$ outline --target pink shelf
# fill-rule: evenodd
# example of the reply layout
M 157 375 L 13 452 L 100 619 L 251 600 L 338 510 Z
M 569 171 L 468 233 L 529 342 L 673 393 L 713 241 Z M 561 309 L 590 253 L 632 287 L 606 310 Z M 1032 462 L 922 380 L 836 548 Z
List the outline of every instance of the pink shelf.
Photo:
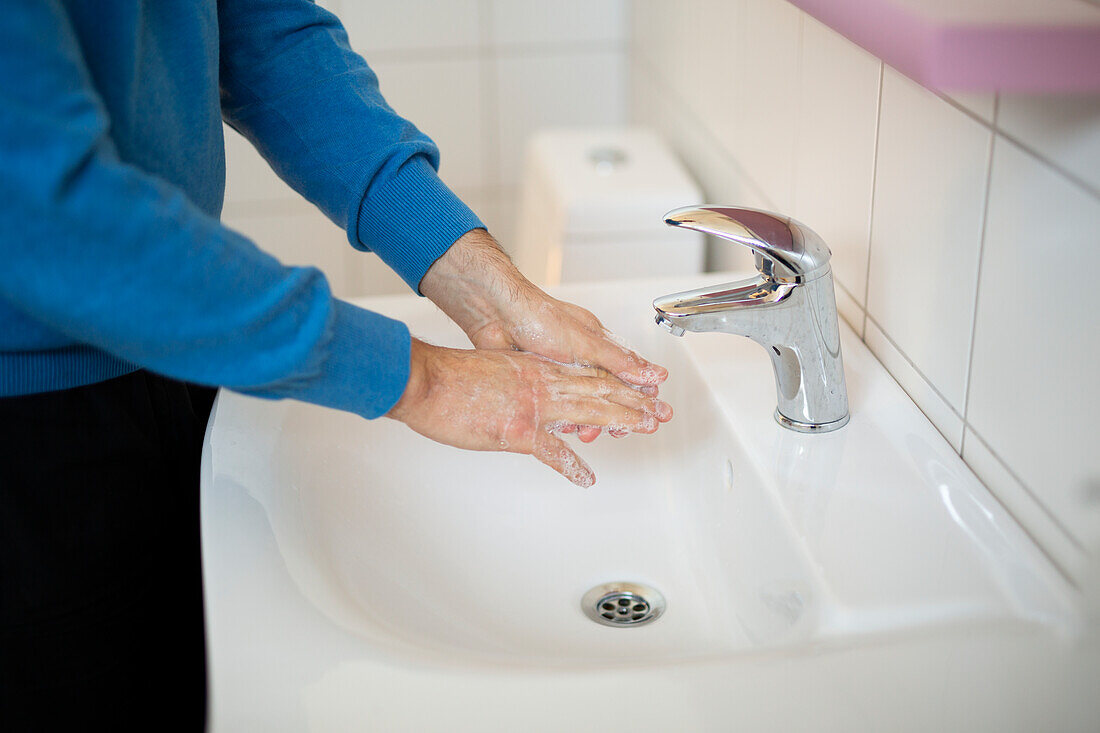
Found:
M 793 4 L 925 86 L 939 91 L 1100 92 L 1100 6 L 1085 0 L 789 0 Z

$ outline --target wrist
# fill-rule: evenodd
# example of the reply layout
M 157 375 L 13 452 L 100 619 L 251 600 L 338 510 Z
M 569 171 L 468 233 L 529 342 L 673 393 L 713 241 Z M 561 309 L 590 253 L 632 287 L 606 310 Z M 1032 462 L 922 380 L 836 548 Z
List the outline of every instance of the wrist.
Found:
M 519 271 L 492 236 L 485 229 L 475 229 L 465 234 L 454 243 L 451 248 L 431 266 L 421 283 L 421 292 L 438 306 L 469 335 L 505 318 L 509 308 L 526 290 L 534 287 Z
M 386 413 L 386 417 L 405 422 L 418 405 L 422 404 L 430 391 L 432 351 L 437 348 L 412 337 L 410 347 L 410 362 L 409 375 L 404 391 L 395 405 Z

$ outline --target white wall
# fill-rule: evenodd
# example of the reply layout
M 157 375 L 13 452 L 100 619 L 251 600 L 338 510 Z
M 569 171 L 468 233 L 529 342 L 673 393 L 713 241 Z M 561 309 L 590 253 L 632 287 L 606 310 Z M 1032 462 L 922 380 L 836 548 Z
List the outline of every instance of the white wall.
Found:
M 565 124 L 593 125 L 622 123 L 626 116 L 626 0 L 403 0 L 327 0 L 321 4 L 335 11 L 345 22 L 353 47 L 365 57 L 380 77 L 381 90 L 393 107 L 436 140 L 442 150 L 441 177 L 478 213 L 506 248 L 513 238 L 515 197 L 523 144 L 529 133 L 538 127 Z M 287 263 L 320 265 L 340 296 L 406 292 L 408 288 L 373 255 L 351 249 L 343 233 L 275 177 L 247 142 L 227 128 L 227 194 L 223 220 Z
M 1071 576 L 1080 577 L 1100 542 L 1100 452 L 1095 427 L 1100 408 L 1100 310 L 1093 281 L 1100 272 L 1100 97 L 1037 97 L 985 94 L 942 96 L 927 91 L 783 0 L 635 0 L 632 7 L 631 120 L 656 127 L 674 145 L 713 201 L 787 211 L 817 230 L 832 248 L 840 312 L 985 483 Z M 718 266 L 732 264 L 732 248 L 713 252 Z

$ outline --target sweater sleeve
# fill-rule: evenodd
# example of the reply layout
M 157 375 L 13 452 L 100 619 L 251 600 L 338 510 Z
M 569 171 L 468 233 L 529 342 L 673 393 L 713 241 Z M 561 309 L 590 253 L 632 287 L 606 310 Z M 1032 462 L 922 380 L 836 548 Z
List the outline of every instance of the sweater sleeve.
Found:
M 467 231 L 484 225 L 438 178 L 439 153 L 432 141 L 385 104 L 376 77 L 364 60 L 350 49 L 346 32 L 335 16 L 308 0 L 222 0 L 219 7 L 222 114 L 228 123 L 248 138 L 283 179 L 347 231 L 352 246 L 373 250 L 415 290 L 431 264 Z
M 12 3 L 0 25 L 0 297 L 36 321 L 133 363 L 179 379 L 229 387 L 263 397 L 291 397 L 374 417 L 385 413 L 401 395 L 408 377 L 409 335 L 405 325 L 333 299 L 323 276 L 315 269 L 286 267 L 194 206 L 181 190 L 122 161 L 109 134 L 110 120 L 92 83 L 68 18 L 57 0 Z

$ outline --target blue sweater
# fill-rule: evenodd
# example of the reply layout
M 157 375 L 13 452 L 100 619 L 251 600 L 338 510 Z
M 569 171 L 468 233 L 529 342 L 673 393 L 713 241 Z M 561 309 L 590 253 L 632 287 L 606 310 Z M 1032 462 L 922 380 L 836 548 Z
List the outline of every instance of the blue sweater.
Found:
M 272 398 L 290 397 L 374 417 L 385 413 L 401 395 L 408 377 L 410 336 L 404 325 L 333 298 L 324 276 L 314 268 L 286 267 L 219 222 L 224 190 L 223 119 L 251 140 L 282 178 L 347 231 L 351 245 L 376 252 L 415 289 L 428 268 L 457 238 L 482 224 L 437 178 L 438 152 L 430 140 L 388 108 L 366 63 L 350 50 L 345 31 L 334 16 L 306 0 L 13 0 L 5 4 L 0 30 L 0 397 L 81 386 L 144 367 L 172 377 Z

